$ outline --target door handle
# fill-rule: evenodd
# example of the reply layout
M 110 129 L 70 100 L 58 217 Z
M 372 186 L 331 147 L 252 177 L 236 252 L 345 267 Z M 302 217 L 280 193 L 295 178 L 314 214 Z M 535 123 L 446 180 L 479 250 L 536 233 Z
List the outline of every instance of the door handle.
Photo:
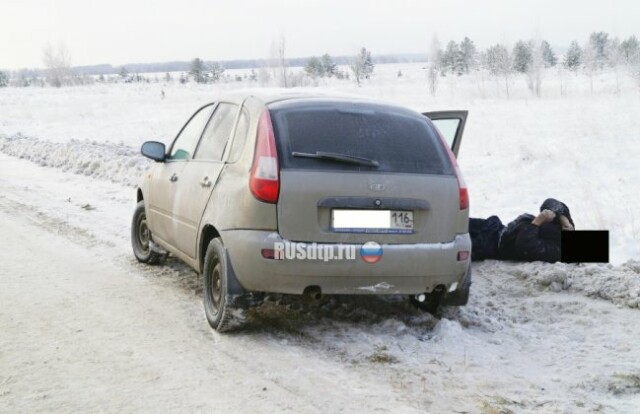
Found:
M 172 182 L 176 182 L 178 179 L 178 177 L 176 173 L 173 173 L 171 177 L 170 176 L 170 181 Z
M 212 183 L 211 182 L 208 177 L 204 177 L 200 182 L 200 185 L 203 187 L 210 187 Z

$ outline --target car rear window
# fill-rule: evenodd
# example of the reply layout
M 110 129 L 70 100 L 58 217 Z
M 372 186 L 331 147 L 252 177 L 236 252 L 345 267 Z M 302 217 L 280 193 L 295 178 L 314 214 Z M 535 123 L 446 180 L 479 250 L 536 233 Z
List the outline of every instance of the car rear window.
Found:
M 292 103 L 270 108 L 271 115 L 277 142 L 281 168 L 301 169 L 412 173 L 446 175 L 454 174 L 449 159 L 433 128 L 423 116 L 391 107 L 376 105 L 344 103 L 324 103 L 313 104 L 306 103 L 299 105 Z M 327 160 L 293 157 L 292 152 L 312 153 L 321 152 L 343 154 L 375 160 L 380 164 L 376 167 Z

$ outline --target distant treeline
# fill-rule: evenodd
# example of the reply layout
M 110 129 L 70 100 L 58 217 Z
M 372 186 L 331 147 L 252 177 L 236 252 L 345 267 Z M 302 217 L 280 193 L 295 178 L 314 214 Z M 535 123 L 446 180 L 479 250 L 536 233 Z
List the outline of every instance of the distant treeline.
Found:
M 192 61 L 173 61 L 171 62 L 145 63 L 136 63 L 114 66 L 110 64 L 104 64 L 81 66 L 73 66 L 70 70 L 76 75 L 108 75 L 119 74 L 123 66 L 130 73 L 155 73 L 178 72 L 189 72 L 191 67 Z M 384 64 L 385 63 L 400 63 L 423 62 L 427 59 L 427 54 L 387 54 L 373 56 L 374 63 Z M 263 59 L 249 59 L 245 60 L 237 60 L 217 61 L 226 69 L 248 69 L 269 66 L 267 61 Z M 291 58 L 286 59 L 288 67 L 305 66 L 310 57 L 304 57 L 302 58 Z M 19 71 L 21 75 L 31 77 L 44 76 L 46 70 L 42 69 L 24 69 Z M 337 57 L 332 57 L 334 62 L 339 65 L 349 65 L 353 59 L 353 56 L 339 56 Z M 212 65 L 215 61 L 204 61 L 206 66 Z

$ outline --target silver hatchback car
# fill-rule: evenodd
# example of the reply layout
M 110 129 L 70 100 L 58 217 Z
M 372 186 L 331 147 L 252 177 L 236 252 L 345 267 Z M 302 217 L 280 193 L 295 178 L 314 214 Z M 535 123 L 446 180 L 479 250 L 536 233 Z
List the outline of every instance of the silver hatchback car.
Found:
M 137 203 L 132 222 L 132 245 L 136 258 L 143 263 L 156 263 L 169 253 L 179 258 L 203 275 L 205 314 L 210 325 L 220 332 L 238 325 L 240 310 L 257 303 L 265 292 L 304 295 L 318 300 L 323 294 L 406 294 L 417 307 L 433 312 L 441 305 L 466 305 L 471 284 L 470 261 L 471 242 L 468 231 L 469 195 L 456 161 L 467 116 L 466 111 L 420 113 L 389 104 L 357 98 L 274 90 L 235 92 L 197 110 L 180 131 L 167 151 L 162 143 L 150 141 L 143 144 L 142 154 L 156 161 L 137 188 Z

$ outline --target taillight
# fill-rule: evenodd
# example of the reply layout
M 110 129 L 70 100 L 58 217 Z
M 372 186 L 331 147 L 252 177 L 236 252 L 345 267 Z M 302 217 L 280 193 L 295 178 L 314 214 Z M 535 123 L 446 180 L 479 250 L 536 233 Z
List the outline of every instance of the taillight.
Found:
M 464 210 L 469 208 L 469 196 L 467 187 L 459 167 L 455 156 L 449 147 L 447 143 L 439 129 L 434 125 L 435 130 L 436 130 L 441 141 L 444 147 L 447 152 L 455 172 L 459 188 L 459 206 L 460 210 Z
M 251 170 L 250 181 L 250 189 L 253 195 L 259 200 L 270 203 L 276 203 L 279 195 L 279 168 L 273 128 L 269 111 L 265 109 L 261 116 L 258 124 L 255 153 Z
M 460 210 L 464 210 L 469 208 L 469 198 L 468 189 L 465 182 L 456 160 L 450 150 L 450 152 L 453 159 L 454 166 L 459 187 Z

